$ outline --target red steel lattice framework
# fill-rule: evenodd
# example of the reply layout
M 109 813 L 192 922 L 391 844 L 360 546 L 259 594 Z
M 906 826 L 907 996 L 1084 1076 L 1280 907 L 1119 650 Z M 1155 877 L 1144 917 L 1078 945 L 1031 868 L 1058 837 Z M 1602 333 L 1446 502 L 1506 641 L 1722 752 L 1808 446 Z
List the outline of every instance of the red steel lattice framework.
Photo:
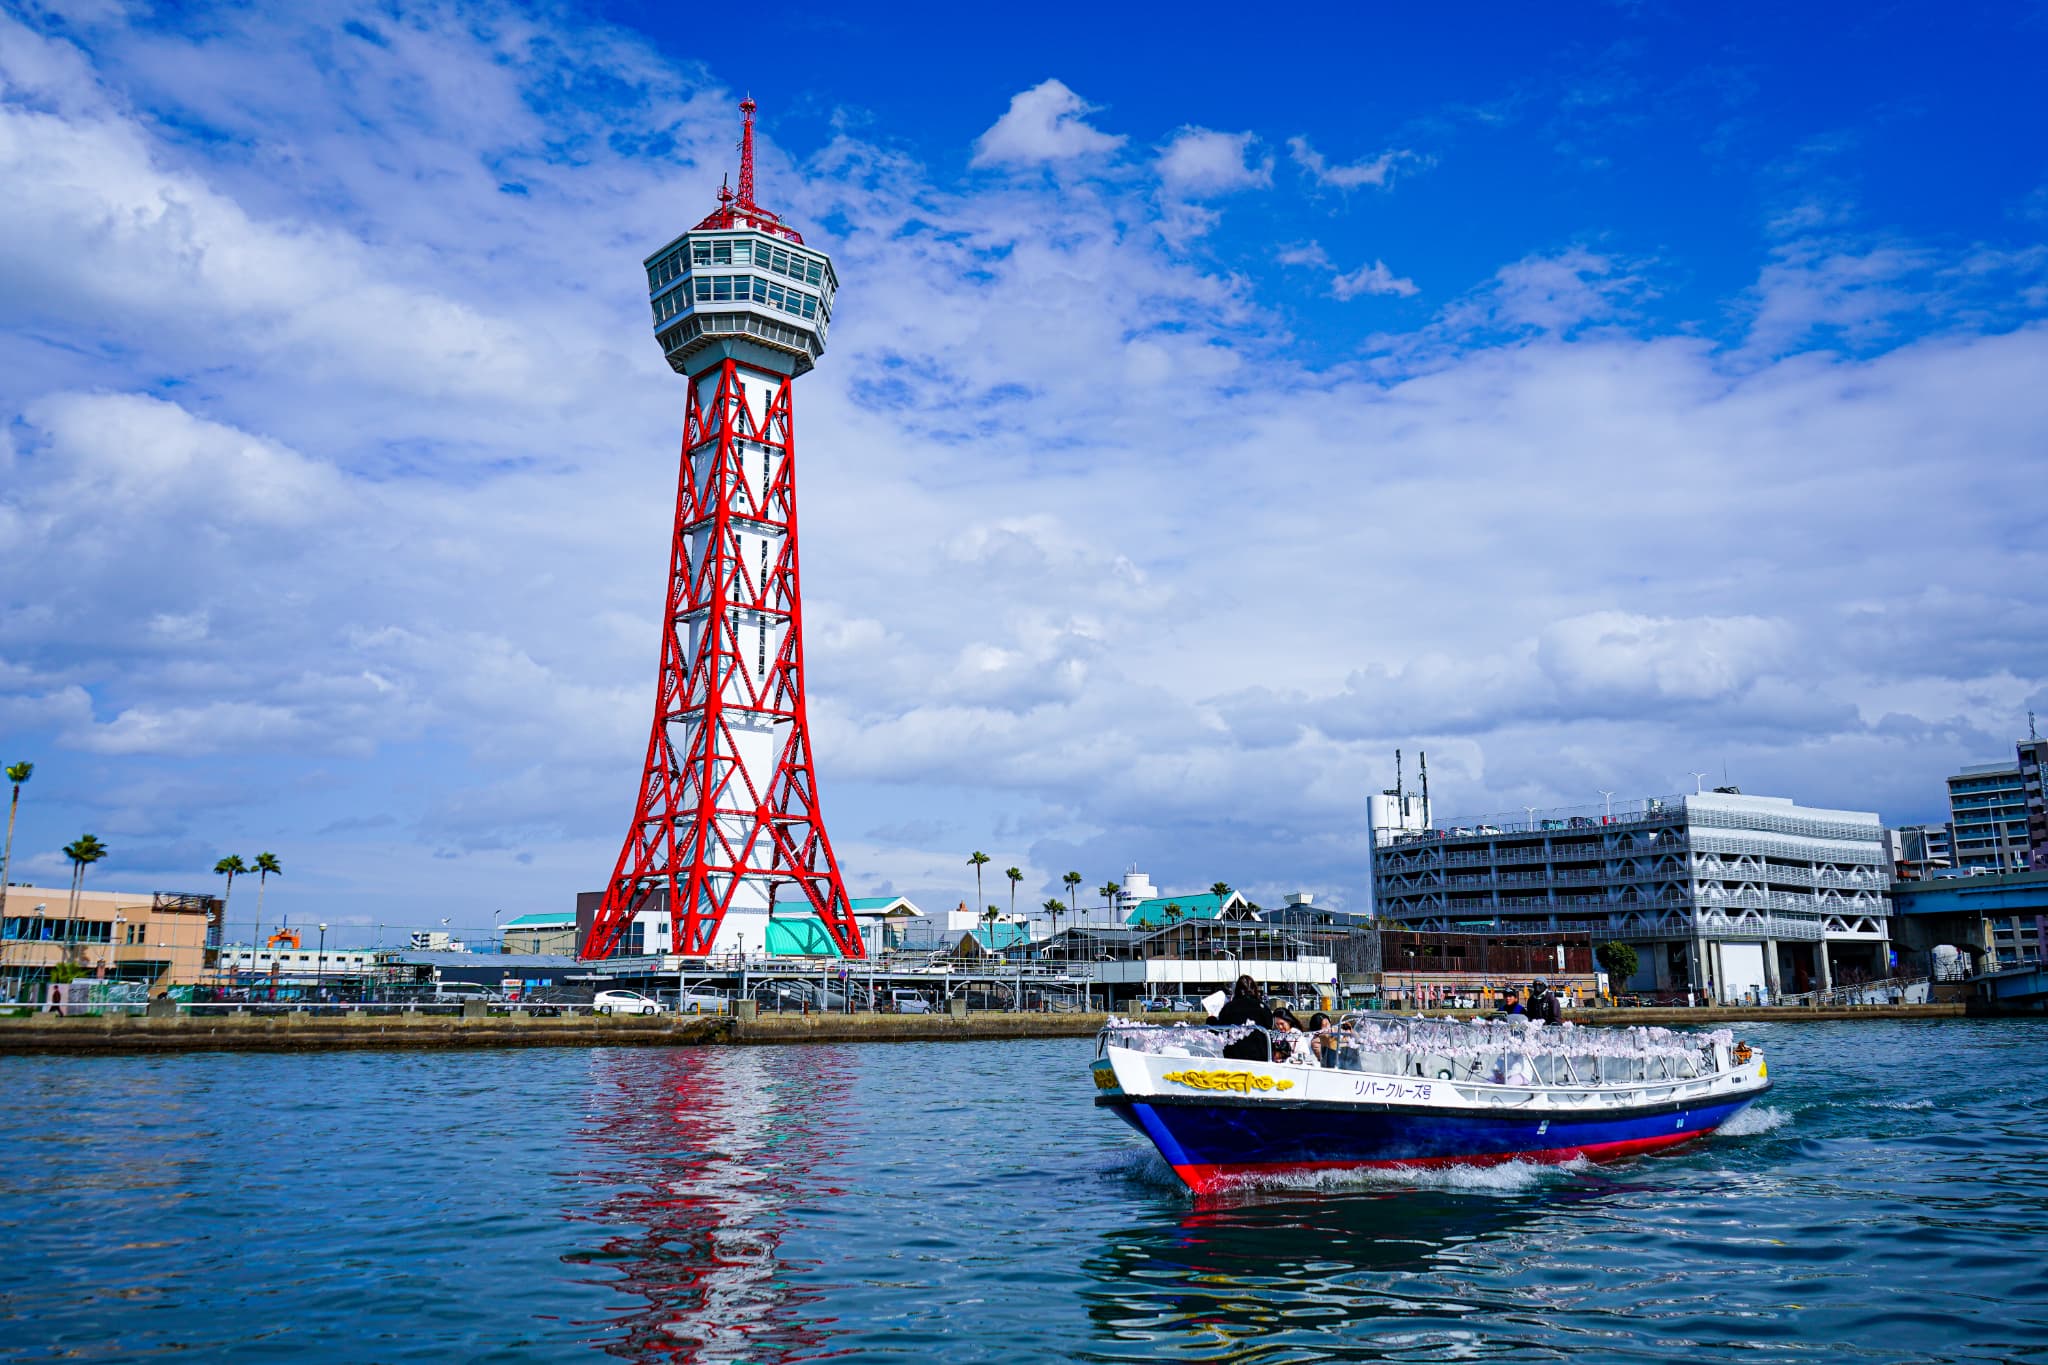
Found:
M 864 957 L 863 944 L 820 813 L 805 701 L 791 378 L 723 355 L 690 377 L 656 706 L 633 821 L 581 952 L 586 959 L 609 956 L 636 915 L 665 901 L 675 953 L 708 954 L 743 883 L 764 891 L 771 913 L 783 888 L 792 890 L 787 909 L 814 912 L 844 957 Z M 752 100 L 746 101 L 741 204 L 726 203 L 699 228 L 772 230 L 788 241 L 802 238 L 752 203 Z M 764 779 L 744 762 L 740 734 L 765 730 L 772 736 L 775 759 Z M 770 396 L 755 412 L 742 377 Z M 771 663 L 764 644 L 771 622 L 780 638 Z M 742 536 L 760 543 L 751 563 Z

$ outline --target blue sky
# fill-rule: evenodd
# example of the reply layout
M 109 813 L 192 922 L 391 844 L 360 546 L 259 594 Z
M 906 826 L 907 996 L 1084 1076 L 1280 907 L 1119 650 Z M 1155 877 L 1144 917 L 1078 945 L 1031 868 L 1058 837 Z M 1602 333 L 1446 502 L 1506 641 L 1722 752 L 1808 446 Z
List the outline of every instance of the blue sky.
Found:
M 115 849 L 93 881 L 130 890 L 203 888 L 219 855 L 276 850 L 288 870 L 270 908 L 369 940 L 382 924 L 482 926 L 598 886 L 618 848 L 651 703 L 659 590 L 683 395 L 648 333 L 640 257 L 701 217 L 731 162 L 740 92 L 762 103 L 761 195 L 834 255 L 843 282 L 830 351 L 798 392 L 812 702 L 826 815 L 856 894 L 898 890 L 938 907 L 972 892 L 968 850 L 1024 867 L 1033 904 L 1074 867 L 1096 885 L 1138 862 L 1161 884 L 1362 900 L 1363 795 L 1391 780 L 1391 749 L 1426 750 L 1446 814 L 1681 790 L 1696 769 L 1800 800 L 1930 819 L 1955 765 L 2002 756 L 2048 694 L 2042 527 L 2048 519 L 2048 117 L 2037 91 L 2048 27 L 2039 7 L 1397 7 L 1247 20 L 1241 6 L 1100 12 L 1083 27 L 1020 11 L 755 7 L 726 35 L 681 8 L 152 7 L 90 2 L 0 11 L 0 759 L 32 758 L 15 873 L 62 885 L 61 843 L 91 829 Z

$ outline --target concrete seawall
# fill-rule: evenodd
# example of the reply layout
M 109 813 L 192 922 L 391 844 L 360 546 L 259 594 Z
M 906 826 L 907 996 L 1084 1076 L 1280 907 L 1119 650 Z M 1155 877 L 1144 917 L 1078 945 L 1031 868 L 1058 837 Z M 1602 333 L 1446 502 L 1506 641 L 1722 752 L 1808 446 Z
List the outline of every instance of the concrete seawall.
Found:
M 326 1016 L 221 1014 L 159 1018 L 116 1015 L 61 1018 L 50 1014 L 0 1020 L 0 1053 L 91 1053 L 124 1054 L 202 1051 L 263 1051 L 694 1045 L 725 1041 L 732 1022 L 718 1017 L 663 1018 L 572 1016 L 556 1018 L 480 1017 L 369 1012 Z
M 748 1021 L 721 1017 L 465 1017 L 368 1012 L 325 1016 L 227 1014 L 157 1018 L 118 1015 L 63 1018 L 50 1014 L 0 1019 L 0 1053 L 130 1054 L 205 1051 L 261 1051 L 633 1046 L 759 1045 L 816 1042 L 974 1041 L 1092 1036 L 1106 1020 L 1102 1014 L 867 1015 L 863 1014 L 764 1015 Z M 1820 1009 L 1729 1008 L 1584 1010 L 1573 1013 L 1575 1023 L 1701 1028 L 1737 1023 L 1960 1019 L 1965 1009 L 1961 1004 Z M 1191 1016 L 1149 1016 L 1159 1022 Z

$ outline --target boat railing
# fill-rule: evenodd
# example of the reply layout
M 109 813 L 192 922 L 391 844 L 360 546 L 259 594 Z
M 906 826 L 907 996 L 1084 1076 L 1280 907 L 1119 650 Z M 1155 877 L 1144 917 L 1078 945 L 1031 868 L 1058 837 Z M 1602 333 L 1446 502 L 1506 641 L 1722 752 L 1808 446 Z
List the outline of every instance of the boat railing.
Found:
M 1114 1018 L 1098 1035 L 1098 1057 L 1112 1046 L 1157 1056 L 1223 1058 L 1228 1047 L 1256 1034 L 1265 1035 L 1265 1059 L 1353 1072 L 1516 1087 L 1581 1089 L 1682 1083 L 1710 1078 L 1726 1070 L 1733 1036 L 1728 1030 L 1683 1034 L 1662 1028 L 1580 1029 L 1568 1024 L 1551 1029 L 1522 1020 L 1396 1019 L 1348 1016 L 1338 1026 L 1316 1032 L 1270 1030 L 1251 1025 L 1151 1024 Z

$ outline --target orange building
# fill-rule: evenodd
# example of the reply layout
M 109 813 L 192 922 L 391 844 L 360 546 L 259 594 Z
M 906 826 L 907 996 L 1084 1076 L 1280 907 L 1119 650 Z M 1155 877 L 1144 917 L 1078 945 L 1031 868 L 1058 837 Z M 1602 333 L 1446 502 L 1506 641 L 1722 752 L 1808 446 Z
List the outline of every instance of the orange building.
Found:
M 20 885 L 6 887 L 4 915 L 0 915 L 0 994 L 15 999 L 41 1000 L 55 968 L 67 963 L 87 976 L 138 982 L 155 991 L 210 981 L 215 959 L 221 901 L 214 896 L 98 890 L 81 891 L 74 903 L 69 889 Z

